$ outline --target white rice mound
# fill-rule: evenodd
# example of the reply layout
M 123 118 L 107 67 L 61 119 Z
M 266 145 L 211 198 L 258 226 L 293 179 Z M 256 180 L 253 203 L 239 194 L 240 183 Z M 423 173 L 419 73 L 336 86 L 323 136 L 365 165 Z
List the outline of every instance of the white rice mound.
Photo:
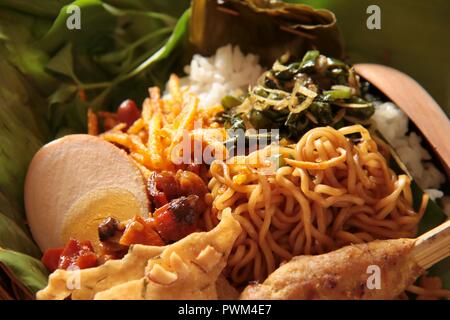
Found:
M 412 175 L 421 188 L 428 193 L 431 199 L 435 200 L 444 196 L 444 193 L 439 189 L 442 184 L 445 183 L 446 177 L 430 162 L 431 156 L 427 150 L 421 146 L 422 139 L 414 132 L 407 134 L 409 119 L 396 105 L 391 102 L 380 102 L 374 101 L 375 112 L 372 118 L 377 128 L 386 139 L 393 147 Z M 450 216 L 450 205 L 444 205 L 444 211 Z M 444 199 L 443 203 L 449 203 L 450 199 Z
M 391 102 L 374 102 L 376 110 L 372 118 L 375 123 L 377 128 L 386 139 L 394 148 L 419 185 L 424 189 L 439 189 L 440 185 L 445 182 L 445 176 L 430 162 L 431 156 L 428 151 L 423 148 L 421 144 L 422 139 L 414 132 L 407 134 L 409 121 L 407 117 L 396 105 Z M 432 196 L 442 197 L 441 193 L 432 192 Z
M 217 49 L 215 55 L 208 57 L 204 57 L 198 54 L 194 55 L 189 66 L 185 66 L 185 71 L 188 75 L 187 78 L 182 79 L 182 85 L 185 81 L 190 87 L 190 91 L 198 95 L 200 102 L 200 106 L 212 106 L 218 104 L 224 96 L 238 92 L 243 92 L 247 90 L 249 86 L 254 85 L 264 70 L 259 64 L 259 56 L 252 54 L 243 54 L 238 46 L 227 45 Z

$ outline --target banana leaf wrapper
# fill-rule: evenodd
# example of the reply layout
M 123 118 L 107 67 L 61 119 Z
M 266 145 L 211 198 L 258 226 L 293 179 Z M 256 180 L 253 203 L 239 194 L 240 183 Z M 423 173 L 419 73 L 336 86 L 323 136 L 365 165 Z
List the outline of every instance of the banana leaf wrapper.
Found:
M 47 281 L 48 273 L 47 271 L 40 261 L 28 255 L 13 251 L 0 248 L 0 300 L 30 300 L 34 299 L 35 293 L 46 285 Z
M 259 55 L 262 63 L 267 66 L 272 64 L 278 57 L 288 51 L 295 55 L 301 56 L 306 51 L 312 49 L 318 49 L 324 54 L 338 58 L 343 58 L 343 44 L 340 32 L 336 24 L 336 17 L 331 11 L 313 8 L 302 4 L 294 4 L 264 0 L 193 0 L 192 5 L 192 16 L 189 35 L 195 51 L 203 55 L 211 55 L 221 46 L 228 44 L 238 45 L 246 53 L 250 52 Z

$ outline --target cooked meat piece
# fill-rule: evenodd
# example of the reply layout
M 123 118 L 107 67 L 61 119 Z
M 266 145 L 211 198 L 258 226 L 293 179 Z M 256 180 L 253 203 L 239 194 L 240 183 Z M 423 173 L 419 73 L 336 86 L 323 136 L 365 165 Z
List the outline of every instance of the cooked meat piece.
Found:
M 164 246 L 165 244 L 155 229 L 155 224 L 153 219 L 145 219 L 139 216 L 135 216 L 134 218 L 128 221 L 126 228 L 119 242 L 122 245 L 129 246 L 133 244 L 139 244 L 157 246 Z
M 197 195 L 200 199 L 197 210 L 202 212 L 205 208 L 203 197 L 208 191 L 206 184 L 196 173 L 188 171 L 179 170 L 176 174 L 168 171 L 156 172 L 151 174 L 148 180 L 147 187 L 154 209 L 158 209 L 173 200 L 182 196 Z
M 155 228 L 162 238 L 167 242 L 178 241 L 191 233 L 196 231 L 198 227 L 199 214 L 196 210 L 196 208 L 199 197 L 195 195 L 190 195 L 186 197 L 183 196 L 170 202 L 164 206 L 155 211 L 154 216 Z
M 153 204 L 154 209 L 158 209 L 172 200 L 176 198 L 180 195 L 178 183 L 173 173 L 166 171 L 156 172 L 152 173 L 148 180 L 148 184 L 147 186 L 150 197 Z
M 185 196 L 195 195 L 198 196 L 198 200 L 196 204 L 196 211 L 200 213 L 206 209 L 206 204 L 204 201 L 204 197 L 208 190 L 206 185 L 202 179 L 196 174 L 192 172 L 188 171 L 181 171 L 181 170 L 177 172 L 176 177 L 179 185 L 180 195 Z
M 100 240 L 100 254 L 101 260 L 118 259 L 122 258 L 126 254 L 128 250 L 128 246 L 125 246 L 119 243 L 121 237 L 122 237 L 124 229 L 120 224 L 118 220 L 112 217 L 108 217 L 99 224 L 98 229 L 98 236 Z
M 423 271 L 414 261 L 411 257 L 411 252 L 414 246 L 414 239 L 396 239 L 370 242 L 366 244 L 351 245 L 329 253 L 315 256 L 300 256 L 294 258 L 274 271 L 262 284 L 254 284 L 247 286 L 241 295 L 240 299 L 299 299 L 303 300 L 324 299 L 394 299 L 416 280 Z M 380 287 L 377 288 L 376 278 L 378 270 Z
M 108 217 L 102 221 L 99 225 L 98 229 L 98 233 L 100 241 L 105 241 L 114 236 L 116 232 L 120 232 L 118 227 L 120 222 L 116 219 L 112 217 Z

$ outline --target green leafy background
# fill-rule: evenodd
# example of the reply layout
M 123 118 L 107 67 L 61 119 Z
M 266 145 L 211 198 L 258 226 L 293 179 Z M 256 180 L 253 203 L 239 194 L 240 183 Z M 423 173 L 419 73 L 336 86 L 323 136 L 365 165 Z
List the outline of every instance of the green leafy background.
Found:
M 95 109 L 117 106 L 127 96 L 142 102 L 149 84 L 163 85 L 171 72 L 179 72 L 186 62 L 182 56 L 186 51 L 188 25 L 190 14 L 189 1 L 143 0 L 79 0 L 75 1 L 57 0 L 30 1 L 26 0 L 0 0 L 0 209 L 0 288 L 13 286 L 29 292 L 28 297 L 46 284 L 48 274 L 39 260 L 41 253 L 33 241 L 26 225 L 23 202 L 23 184 L 28 165 L 35 152 L 45 143 L 54 138 L 69 133 L 86 131 L 86 111 L 89 105 Z M 82 17 L 82 30 L 70 30 L 66 27 L 67 7 L 70 3 L 81 7 Z M 87 101 L 80 99 L 79 90 L 85 91 Z M 5 291 L 0 289 L 1 298 Z
M 188 0 L 42 0 L 38 1 L 20 0 L 0 0 L 0 288 L 5 282 L 6 275 L 32 294 L 46 284 L 48 274 L 39 260 L 40 252 L 31 237 L 26 225 L 23 204 L 23 184 L 28 164 L 34 154 L 43 144 L 56 137 L 73 132 L 86 131 L 85 113 L 88 107 L 114 109 L 125 97 L 142 101 L 146 94 L 146 88 L 151 84 L 163 86 L 171 72 L 181 72 L 183 66 L 188 62 L 192 52 L 188 46 L 188 26 L 191 13 Z M 300 2 L 329 9 L 336 13 L 339 25 L 344 35 L 348 56 L 352 62 L 377 62 L 390 65 L 407 72 L 425 86 L 446 111 L 450 112 L 448 17 L 450 2 L 446 0 L 423 1 L 399 0 L 370 1 L 366 0 L 305 0 Z M 370 31 L 365 28 L 366 15 L 365 10 L 369 4 L 378 4 L 382 10 L 382 31 Z M 65 6 L 74 3 L 82 8 L 82 30 L 68 30 L 65 25 L 66 13 Z M 435 204 L 430 203 L 422 229 L 426 229 L 444 220 L 444 215 Z M 449 260 L 435 267 L 434 271 L 445 278 L 446 284 L 450 288 Z M 82 100 L 78 93 L 81 88 L 85 92 L 88 102 Z

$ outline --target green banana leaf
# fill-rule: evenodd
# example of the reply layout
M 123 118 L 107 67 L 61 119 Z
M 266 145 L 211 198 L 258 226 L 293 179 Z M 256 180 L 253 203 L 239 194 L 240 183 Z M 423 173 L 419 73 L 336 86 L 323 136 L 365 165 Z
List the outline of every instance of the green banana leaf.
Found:
M 15 294 L 28 299 L 33 299 L 36 292 L 46 286 L 48 277 L 48 273 L 46 269 L 40 261 L 28 255 L 13 251 L 0 248 L 0 271 L 4 272 L 11 282 L 11 286 L 15 288 Z
M 56 134 L 64 134 L 84 131 L 87 105 L 99 108 L 115 107 L 120 99 L 145 97 L 147 86 L 164 83 L 176 66 L 180 49 L 174 54 L 185 42 L 190 14 L 188 0 L 174 1 L 159 0 L 107 1 L 85 0 L 72 1 L 44 0 L 38 4 L 23 0 L 0 0 L 0 102 L 0 205 L 0 298 L 33 298 L 36 291 L 46 286 L 48 274 L 39 259 L 41 253 L 30 236 L 25 220 L 23 201 L 23 184 L 29 162 L 36 151 L 46 142 L 54 138 Z M 65 24 L 67 14 L 64 6 L 71 3 L 79 5 L 83 11 L 82 32 L 74 35 L 75 31 L 70 34 Z M 81 89 L 86 91 L 89 101 L 82 101 L 77 94 Z
M 26 172 L 29 162 L 34 154 L 42 145 L 46 138 L 45 121 L 37 123 L 40 116 L 36 111 L 46 107 L 46 101 L 29 84 L 20 72 L 6 61 L 0 60 L 0 74 L 4 75 L 0 79 L 0 165 L 2 169 L 0 173 L 0 249 L 0 267 L 7 276 L 0 284 L 5 281 L 11 282 L 10 288 L 16 288 L 14 292 L 23 292 L 19 297 L 28 297 L 41 285 L 45 283 L 37 270 L 43 270 L 43 266 L 36 258 L 40 257 L 40 252 L 30 236 L 26 226 L 23 205 L 23 185 Z M 4 289 L 0 288 L 3 293 Z
M 192 16 L 190 34 L 190 39 L 197 52 L 207 55 L 214 53 L 215 49 L 229 43 L 239 45 L 243 51 L 258 54 L 263 64 L 270 65 L 280 56 L 289 50 L 294 54 L 301 56 L 308 50 L 317 48 L 324 54 L 338 58 L 343 57 L 343 47 L 341 37 L 337 27 L 335 15 L 331 11 L 320 9 L 316 10 L 311 7 L 301 4 L 292 4 L 262 0 L 194 0 L 192 4 Z
M 437 204 L 435 201 L 429 200 L 424 216 L 421 221 L 419 226 L 418 235 L 422 234 L 441 224 L 446 221 L 448 217 Z M 450 257 L 449 257 L 436 264 L 428 270 L 428 275 L 439 276 L 441 279 L 444 287 L 450 290 Z M 413 181 L 411 185 L 412 193 L 413 194 L 414 208 L 418 211 L 423 194 L 423 190 Z
M 37 15 L 30 15 L 19 11 L 10 6 L 14 1 L 0 0 L 0 56 L 11 64 L 16 68 L 26 77 L 33 80 L 33 84 L 43 93 L 49 93 L 54 89 L 55 81 L 50 75 L 45 72 L 44 67 L 48 57 L 45 52 L 38 49 L 36 45 L 37 40 L 42 37 L 51 25 L 51 20 Z M 45 107 L 44 110 L 39 110 L 40 113 L 47 113 Z M 23 2 L 16 2 L 19 5 Z
M 23 184 L 26 172 L 29 162 L 34 154 L 42 145 L 46 135 L 42 126 L 47 121 L 40 121 L 36 111 L 46 107 L 46 103 L 38 93 L 33 90 L 19 72 L 11 65 L 6 61 L 0 60 L 0 71 L 2 75 L 0 79 L 0 161 L 2 169 L 0 172 L 0 191 L 9 202 L 11 207 L 18 209 L 23 208 Z M 7 210 L 8 214 L 14 214 L 9 217 L 16 221 L 25 218 L 19 211 Z
M 60 0 L 42 1 L 16 0 L 0 0 L 0 7 L 8 8 L 16 11 L 21 12 L 32 15 L 35 17 L 40 17 L 53 19 L 58 13 L 61 7 L 71 2 L 71 0 Z
M 0 207 L 3 212 L 3 215 L 14 221 L 15 220 L 21 220 L 17 218 L 21 216 L 21 208 L 20 208 L 12 203 L 10 201 L 6 195 L 2 192 L 0 192 Z
M 8 249 L 13 251 L 20 252 L 35 258 L 40 259 L 41 253 L 39 249 L 33 241 L 30 236 L 27 230 L 24 230 L 15 222 L 0 212 L 0 248 Z

